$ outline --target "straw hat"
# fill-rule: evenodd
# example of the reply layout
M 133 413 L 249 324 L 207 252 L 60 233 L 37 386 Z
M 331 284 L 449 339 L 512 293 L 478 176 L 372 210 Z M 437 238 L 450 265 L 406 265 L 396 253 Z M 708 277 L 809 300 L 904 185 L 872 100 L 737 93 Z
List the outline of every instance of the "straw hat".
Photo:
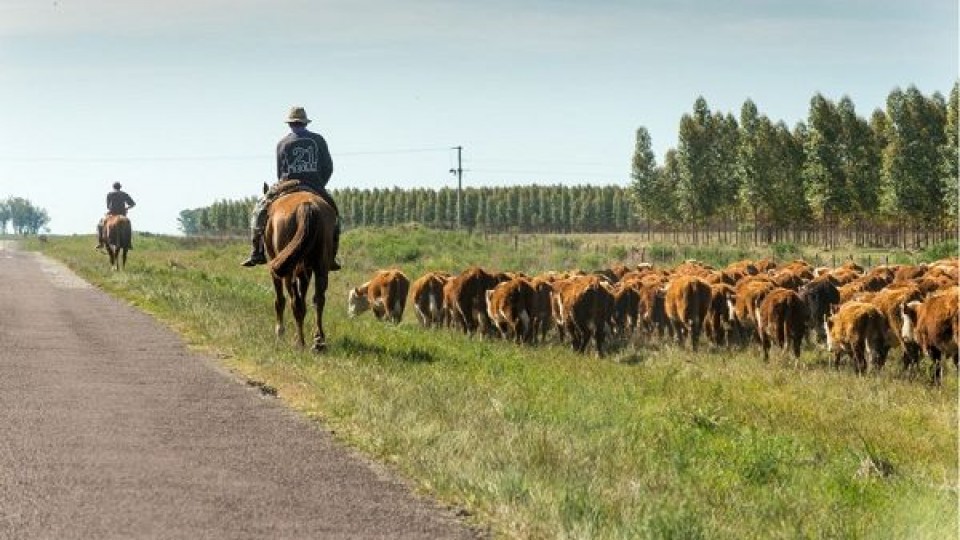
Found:
M 311 121 L 307 116 L 306 110 L 302 107 L 296 106 L 291 108 L 287 116 L 286 123 L 296 123 L 309 124 Z

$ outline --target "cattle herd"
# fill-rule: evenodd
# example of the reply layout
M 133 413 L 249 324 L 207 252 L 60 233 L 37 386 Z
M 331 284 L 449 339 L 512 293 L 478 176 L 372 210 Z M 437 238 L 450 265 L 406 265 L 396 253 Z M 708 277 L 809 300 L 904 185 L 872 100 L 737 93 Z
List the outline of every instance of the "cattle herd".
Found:
M 958 362 L 958 259 L 950 258 L 928 264 L 879 266 L 866 270 L 851 261 L 837 268 L 815 267 L 801 259 L 781 265 L 769 260 L 739 261 L 721 269 L 692 260 L 666 270 L 643 264 L 630 268 L 621 265 L 595 272 L 548 272 L 534 277 L 514 272 L 492 273 L 475 266 L 460 273 L 428 272 L 411 283 L 400 269 L 377 271 L 368 282 L 349 291 L 348 308 L 351 317 L 369 309 L 379 318 L 399 323 L 409 296 L 418 320 L 424 327 L 454 328 L 471 335 L 497 336 L 529 345 L 551 339 L 570 343 L 574 350 L 584 352 L 592 342 L 599 356 L 615 341 L 639 344 L 645 341 L 670 339 L 696 350 L 702 335 L 715 346 L 759 347 L 765 361 L 774 345 L 798 358 L 805 338 L 825 347 L 834 366 L 847 357 L 857 374 L 882 368 L 891 349 L 900 349 L 904 369 L 913 370 L 925 355 L 933 361 L 933 383 L 941 382 L 944 356 Z

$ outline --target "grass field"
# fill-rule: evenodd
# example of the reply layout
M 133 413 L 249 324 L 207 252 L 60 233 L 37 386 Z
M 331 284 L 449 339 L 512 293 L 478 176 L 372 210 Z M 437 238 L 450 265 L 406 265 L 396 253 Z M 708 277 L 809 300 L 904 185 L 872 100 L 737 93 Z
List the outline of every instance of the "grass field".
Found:
M 610 264 L 611 249 L 581 237 L 544 237 L 512 244 L 511 237 L 484 238 L 410 228 L 347 233 L 343 242 L 344 271 L 332 274 L 326 315 L 329 351 L 321 357 L 293 349 L 291 332 L 279 343 L 272 334 L 272 288 L 265 268 L 241 269 L 245 243 L 138 236 L 125 273 L 109 272 L 106 257 L 91 250 L 92 237 L 53 238 L 28 245 L 59 259 L 101 288 L 140 307 L 183 334 L 192 345 L 222 359 L 224 365 L 277 390 L 280 398 L 334 430 L 336 437 L 409 478 L 417 490 L 464 510 L 471 522 L 501 538 L 955 538 L 958 530 L 957 377 L 952 365 L 942 389 L 898 374 L 896 353 L 882 374 L 864 377 L 826 367 L 824 352 L 806 348 L 801 370 L 776 354 L 764 365 L 757 350 L 707 350 L 694 354 L 668 344 L 627 345 L 606 359 L 579 355 L 560 345 L 529 347 L 467 338 L 447 330 L 422 330 L 409 310 L 400 326 L 378 324 L 370 315 L 347 319 L 345 295 L 374 269 L 396 265 L 414 279 L 428 269 L 459 271 L 473 262 L 497 270 L 592 269 Z

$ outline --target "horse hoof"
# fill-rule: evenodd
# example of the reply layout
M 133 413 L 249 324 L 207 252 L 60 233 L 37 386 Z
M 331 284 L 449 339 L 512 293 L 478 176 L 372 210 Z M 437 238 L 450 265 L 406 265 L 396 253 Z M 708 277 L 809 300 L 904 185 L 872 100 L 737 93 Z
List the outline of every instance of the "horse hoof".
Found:
M 312 351 L 315 353 L 321 353 L 325 351 L 327 347 L 326 343 L 322 342 L 318 343 L 314 343 L 312 347 Z

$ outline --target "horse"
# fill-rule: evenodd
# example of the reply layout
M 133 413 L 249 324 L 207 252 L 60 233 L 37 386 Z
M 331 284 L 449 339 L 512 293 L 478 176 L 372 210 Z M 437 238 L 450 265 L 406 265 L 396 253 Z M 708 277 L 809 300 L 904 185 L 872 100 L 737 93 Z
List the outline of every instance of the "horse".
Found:
M 121 270 L 125 267 L 128 251 L 131 247 L 132 233 L 132 228 L 129 218 L 123 215 L 110 215 L 105 218 L 103 229 L 103 242 L 109 255 L 111 267 L 117 271 Z
M 280 196 L 270 204 L 264 236 L 264 244 L 275 293 L 276 335 L 279 339 L 284 333 L 283 316 L 286 303 L 285 291 L 292 301 L 292 311 L 296 324 L 298 346 L 305 347 L 303 324 L 307 311 L 306 300 L 311 278 L 315 278 L 313 301 L 316 312 L 317 327 L 313 339 L 312 350 L 319 353 L 326 349 L 326 339 L 323 327 L 323 314 L 329 269 L 334 260 L 333 245 L 333 233 L 336 221 L 336 212 L 332 206 L 317 194 L 307 191 L 297 191 Z

